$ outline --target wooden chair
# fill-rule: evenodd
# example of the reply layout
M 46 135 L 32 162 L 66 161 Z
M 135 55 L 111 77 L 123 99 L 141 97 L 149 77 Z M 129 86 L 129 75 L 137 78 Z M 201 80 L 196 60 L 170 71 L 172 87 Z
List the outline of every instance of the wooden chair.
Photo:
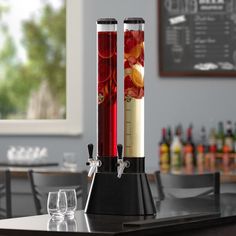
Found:
M 0 198 L 2 201 L 2 197 L 4 199 L 3 203 L 1 200 L 0 215 L 0 218 L 11 218 L 12 216 L 12 212 L 11 195 L 11 184 L 10 171 L 8 170 L 3 170 L 5 171 L 0 171 Z
M 28 173 L 35 205 L 37 215 L 44 214 L 48 211 L 46 209 L 48 192 L 53 191 L 57 191 L 62 188 L 73 188 L 76 190 L 77 198 L 82 200 L 82 203 L 80 209 L 84 209 L 86 203 L 88 190 L 87 171 L 79 172 L 35 172 L 31 169 Z
M 157 188 L 158 195 L 158 199 L 162 201 L 165 197 L 172 198 L 183 198 L 193 196 L 195 197 L 204 196 L 211 194 L 220 194 L 220 173 L 218 172 L 213 173 L 195 174 L 163 174 L 159 172 L 161 171 L 157 171 L 153 174 L 155 174 L 155 180 Z M 175 194 L 176 190 L 187 190 L 188 194 L 183 195 L 180 197 Z M 200 189 L 197 193 L 193 195 L 193 190 Z M 203 191 L 200 190 L 203 189 Z

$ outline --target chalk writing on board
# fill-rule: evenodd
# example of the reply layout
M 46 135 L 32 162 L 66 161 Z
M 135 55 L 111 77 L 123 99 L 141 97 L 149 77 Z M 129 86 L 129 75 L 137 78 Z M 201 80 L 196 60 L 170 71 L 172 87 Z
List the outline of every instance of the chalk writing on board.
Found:
M 159 0 L 160 7 L 160 45 L 162 69 L 164 71 L 174 71 L 178 72 L 183 71 L 225 71 L 236 72 L 236 0 Z

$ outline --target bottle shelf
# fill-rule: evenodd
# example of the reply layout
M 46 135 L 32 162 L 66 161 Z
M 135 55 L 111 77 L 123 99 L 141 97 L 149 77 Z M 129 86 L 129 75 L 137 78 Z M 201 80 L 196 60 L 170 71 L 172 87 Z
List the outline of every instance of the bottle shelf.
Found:
M 213 172 L 218 171 L 224 173 L 235 172 L 235 176 L 236 174 L 236 153 L 219 153 L 215 154 L 209 153 L 205 153 L 204 156 L 204 161 L 200 164 L 196 161 L 196 165 L 191 165 L 185 166 L 183 165 L 179 167 L 171 167 L 171 165 L 160 165 L 160 168 L 161 172 L 166 173 L 183 173 L 187 174 L 200 173 Z

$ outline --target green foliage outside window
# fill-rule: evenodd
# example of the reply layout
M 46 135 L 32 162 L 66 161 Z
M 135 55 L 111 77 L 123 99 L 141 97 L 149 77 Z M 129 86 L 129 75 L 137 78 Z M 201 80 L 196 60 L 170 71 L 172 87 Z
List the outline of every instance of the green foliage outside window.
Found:
M 65 0 L 61 0 L 63 3 L 59 9 L 54 9 L 52 5 L 48 1 L 43 7 L 42 12 L 39 18 L 31 18 L 22 23 L 23 36 L 22 43 L 26 51 L 26 60 L 22 60 L 17 57 L 17 48 L 13 37 L 10 35 L 8 27 L 1 19 L 4 14 L 8 14 L 9 10 L 0 6 L 0 34 L 3 42 L 0 48 L 0 119 L 61 119 L 66 117 L 66 4 Z

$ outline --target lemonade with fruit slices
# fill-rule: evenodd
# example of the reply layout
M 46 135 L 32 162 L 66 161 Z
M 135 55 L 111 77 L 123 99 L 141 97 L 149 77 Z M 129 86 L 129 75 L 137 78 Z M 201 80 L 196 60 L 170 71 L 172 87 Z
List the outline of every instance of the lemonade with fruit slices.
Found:
M 124 90 L 125 122 L 124 127 L 125 131 L 124 142 L 125 140 L 124 151 L 125 157 L 144 157 L 144 30 L 131 30 L 127 29 L 124 33 Z

